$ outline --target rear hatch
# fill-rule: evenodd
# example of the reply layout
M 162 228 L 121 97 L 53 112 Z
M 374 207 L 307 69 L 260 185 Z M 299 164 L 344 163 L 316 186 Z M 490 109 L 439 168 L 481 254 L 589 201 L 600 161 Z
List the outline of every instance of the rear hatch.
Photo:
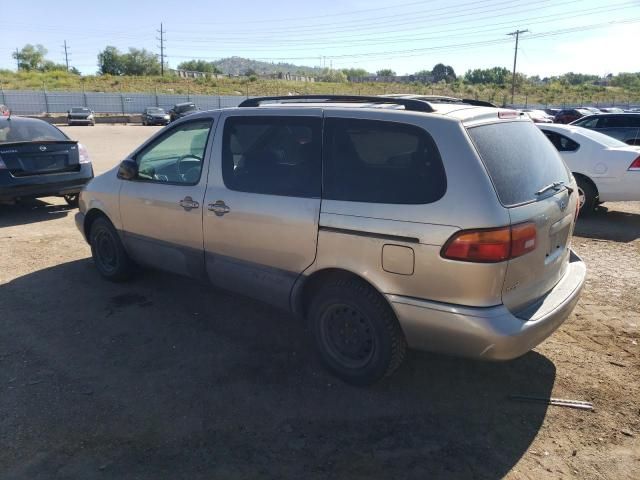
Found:
M 66 140 L 64 141 L 24 142 L 16 142 L 4 143 L 0 145 L 0 158 L 10 172 L 12 176 L 17 177 L 79 171 L 80 169 L 78 145 L 76 141 Z
M 531 223 L 536 227 L 535 248 L 522 256 L 509 260 L 502 293 L 502 300 L 506 307 L 515 312 L 523 309 L 541 298 L 555 286 L 567 269 L 570 255 L 570 243 L 573 230 L 578 199 L 575 184 L 569 171 L 553 146 L 531 121 L 516 120 L 482 125 L 467 129 L 490 175 L 500 201 L 508 210 L 512 225 Z

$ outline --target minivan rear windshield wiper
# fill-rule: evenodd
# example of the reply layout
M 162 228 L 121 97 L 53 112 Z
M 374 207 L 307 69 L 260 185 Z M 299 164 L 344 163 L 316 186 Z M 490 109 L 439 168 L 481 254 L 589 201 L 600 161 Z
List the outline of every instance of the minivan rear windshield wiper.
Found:
M 556 191 L 562 188 L 566 188 L 570 196 L 572 194 L 573 190 L 574 189 L 568 186 L 562 181 L 557 181 L 545 186 L 539 190 L 534 193 L 538 196 L 552 189 L 556 190 Z

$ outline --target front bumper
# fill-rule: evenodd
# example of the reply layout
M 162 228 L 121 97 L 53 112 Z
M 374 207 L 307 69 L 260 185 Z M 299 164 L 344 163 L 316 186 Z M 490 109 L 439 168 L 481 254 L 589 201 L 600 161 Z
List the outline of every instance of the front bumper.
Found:
M 91 163 L 81 164 L 79 171 L 17 177 L 13 177 L 8 170 L 0 170 L 0 200 L 6 201 L 21 197 L 30 198 L 36 197 L 57 196 L 78 193 L 93 177 L 93 171 Z
M 566 320 L 578 301 L 586 276 L 586 267 L 584 262 L 572 252 L 566 273 L 553 289 L 537 302 L 514 315 L 503 305 L 485 308 L 460 306 L 428 301 L 395 295 L 387 295 L 399 321 L 409 346 L 416 349 L 438 352 L 460 356 L 490 360 L 507 360 L 519 357 L 532 349 L 548 337 Z
M 69 125 L 74 123 L 81 124 L 91 124 L 95 122 L 95 119 L 81 118 L 68 118 L 67 122 Z

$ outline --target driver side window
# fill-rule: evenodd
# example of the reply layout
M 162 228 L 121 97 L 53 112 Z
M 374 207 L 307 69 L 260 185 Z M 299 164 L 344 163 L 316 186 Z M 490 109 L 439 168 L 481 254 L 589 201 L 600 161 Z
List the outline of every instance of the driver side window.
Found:
M 212 123 L 212 119 L 203 119 L 184 123 L 169 131 L 139 153 L 135 158 L 138 165 L 138 177 L 140 181 L 174 184 L 194 185 L 198 183 L 202 172 L 203 159 L 206 145 Z

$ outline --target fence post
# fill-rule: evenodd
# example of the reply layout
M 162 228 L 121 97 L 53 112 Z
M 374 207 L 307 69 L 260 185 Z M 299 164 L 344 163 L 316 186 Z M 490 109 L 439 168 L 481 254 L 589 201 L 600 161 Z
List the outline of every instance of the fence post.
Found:
M 84 107 L 88 107 L 87 100 L 87 98 L 85 88 L 85 81 L 83 77 L 82 82 L 82 87 L 83 97 Z
M 45 103 L 46 109 L 46 113 L 49 114 L 49 107 L 48 98 L 46 90 L 45 82 L 43 79 L 43 92 Z
M 122 91 L 120 91 L 121 109 L 121 110 L 123 117 L 125 113 L 124 98 Z
M 159 107 L 159 101 L 158 96 L 157 87 L 155 87 L 155 99 L 156 107 Z
M 190 89 L 188 85 L 187 90 L 187 98 L 188 96 L 187 100 L 190 101 Z
M 5 104 L 6 104 L 5 96 L 3 88 L 3 87 L 0 83 L 0 93 L 2 100 L 0 103 Z

